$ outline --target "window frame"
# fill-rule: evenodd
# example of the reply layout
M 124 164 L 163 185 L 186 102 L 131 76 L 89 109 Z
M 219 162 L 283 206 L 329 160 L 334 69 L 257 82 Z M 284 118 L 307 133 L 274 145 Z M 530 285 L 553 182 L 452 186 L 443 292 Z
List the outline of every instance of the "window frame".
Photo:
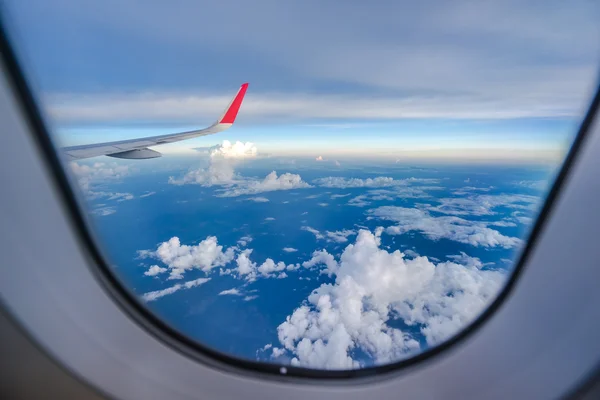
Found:
M 27 136 L 16 151 L 23 153 L 23 159 L 32 162 L 32 172 L 42 179 L 46 179 L 48 186 L 41 189 L 54 199 L 52 212 L 63 228 L 70 230 L 70 236 L 64 240 L 78 248 L 79 253 L 75 259 L 79 266 L 86 264 L 90 286 L 94 281 L 105 295 L 103 306 L 111 309 L 110 313 L 121 313 L 139 328 L 138 335 L 148 335 L 147 340 L 182 357 L 185 362 L 211 369 L 227 376 L 254 382 L 254 378 L 266 379 L 276 385 L 281 383 L 288 384 L 308 381 L 336 387 L 341 383 L 385 383 L 404 374 L 411 374 L 435 363 L 444 362 L 469 345 L 506 305 L 507 300 L 513 295 L 547 225 L 559 199 L 562 190 L 568 183 L 593 128 L 599 137 L 598 127 L 593 125 L 600 103 L 600 88 L 597 90 L 572 146 L 567 155 L 530 234 L 529 239 L 507 283 L 497 297 L 483 313 L 460 332 L 444 342 L 413 357 L 394 363 L 354 370 L 340 371 L 324 371 L 286 365 L 286 373 L 282 375 L 281 366 L 236 358 L 203 345 L 199 342 L 186 336 L 161 320 L 144 305 L 142 301 L 124 286 L 108 265 L 98 247 L 67 175 L 52 143 L 38 108 L 3 30 L 1 39 L 3 71 L 9 82 L 3 82 L 4 90 L 12 90 L 12 105 L 22 120 L 14 122 L 19 134 Z M 19 312 L 23 299 L 9 298 L 8 292 L 0 291 L 4 302 L 11 310 L 14 318 L 27 328 L 38 341 L 46 344 L 46 349 L 51 353 L 55 352 L 47 338 L 42 338 L 34 327 L 48 321 L 35 321 Z M 54 355 L 73 368 L 73 360 L 68 361 L 65 355 Z M 16 156 L 2 158 L 3 165 L 15 160 Z M 84 374 L 87 380 L 94 379 Z

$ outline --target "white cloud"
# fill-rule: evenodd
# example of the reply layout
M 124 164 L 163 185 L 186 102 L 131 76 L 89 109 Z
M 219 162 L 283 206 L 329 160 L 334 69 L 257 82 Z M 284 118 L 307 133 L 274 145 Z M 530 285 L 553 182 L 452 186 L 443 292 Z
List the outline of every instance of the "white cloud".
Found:
M 249 201 L 260 202 L 269 202 L 270 200 L 268 198 L 264 197 L 253 197 L 245 199 Z
M 272 221 L 277 220 L 273 217 L 268 217 L 263 220 L 267 221 Z
M 319 239 L 324 239 L 330 242 L 342 243 L 347 242 L 348 236 L 355 235 L 357 231 L 345 229 L 336 231 L 326 231 L 322 233 L 318 230 L 309 226 L 302 226 L 300 229 L 314 234 L 316 239 L 321 240 Z
M 364 207 L 371 204 L 371 202 L 367 201 L 368 197 L 367 195 L 359 195 L 349 200 L 347 204 L 353 206 L 360 207 Z
M 151 196 L 157 193 L 153 191 L 149 192 L 147 192 L 139 196 L 141 198 L 143 198 Z
M 520 245 L 523 241 L 519 238 L 504 236 L 499 232 L 489 228 L 485 222 L 469 221 L 458 217 L 450 216 L 435 217 L 423 210 L 390 206 L 384 206 L 367 211 L 371 216 L 380 219 L 392 221 L 397 224 L 386 228 L 386 233 L 393 235 L 400 235 L 412 231 L 417 231 L 432 240 L 446 239 L 468 244 L 475 246 L 512 248 Z
M 282 262 L 275 263 L 272 259 L 268 258 L 265 262 L 259 266 L 257 270 L 262 276 L 266 277 L 270 277 L 273 273 L 278 272 L 284 271 L 286 268 L 286 264 Z
M 252 242 L 253 238 L 250 236 L 246 235 L 239 239 L 237 242 L 240 246 L 245 246 L 249 243 Z
M 249 257 L 253 250 L 251 249 L 246 249 L 239 254 L 236 260 L 237 267 L 237 271 L 240 277 L 243 277 L 248 280 L 254 280 L 256 277 L 256 263 L 251 261 Z
M 258 153 L 258 149 L 253 143 L 249 142 L 245 142 L 236 141 L 233 145 L 229 140 L 224 140 L 221 145 L 213 146 L 215 147 L 210 148 L 210 153 L 211 157 L 239 158 L 252 158 L 256 157 Z
M 332 188 L 338 188 L 342 189 L 349 188 L 368 188 L 387 187 L 407 185 L 411 183 L 439 183 L 439 179 L 412 178 L 404 179 L 396 179 L 389 177 L 380 177 L 363 179 L 357 178 L 331 177 L 326 177 L 322 178 L 314 179 L 313 183 L 318 186 Z
M 215 236 L 210 236 L 195 246 L 181 245 L 179 237 L 173 237 L 167 241 L 162 243 L 158 246 L 156 251 L 145 250 L 140 252 L 140 256 L 145 257 L 152 257 L 158 259 L 168 267 L 170 272 L 169 279 L 181 279 L 186 271 L 194 268 L 199 269 L 207 273 L 213 268 L 225 265 L 234 260 L 234 248 L 230 248 L 223 252 L 223 246 L 219 245 Z
M 322 202 L 324 203 L 319 203 L 317 204 L 322 207 L 326 207 L 330 204 L 326 203 Z
M 318 251 L 314 251 L 311 259 L 302 263 L 302 266 L 309 269 L 315 266 L 320 265 L 324 265 L 327 267 L 321 271 L 322 274 L 326 274 L 329 276 L 335 275 L 339 267 L 337 262 L 333 256 L 323 249 Z
M 240 179 L 235 172 L 235 167 L 239 160 L 257 157 L 257 148 L 253 143 L 249 142 L 244 143 L 238 141 L 234 144 L 227 140 L 223 140 L 222 144 L 208 148 L 209 156 L 210 154 L 208 168 L 193 169 L 188 172 L 181 178 L 169 177 L 169 183 L 175 185 L 196 184 L 204 186 L 231 184 Z
M 281 345 L 293 356 L 291 364 L 314 368 L 337 369 L 359 368 L 362 363 L 351 358 L 356 348 L 367 354 L 378 364 L 396 361 L 420 350 L 419 342 L 408 333 L 388 325 L 389 320 L 399 318 L 410 326 L 417 326 L 429 345 L 434 345 L 452 336 L 474 319 L 496 295 L 501 288 L 506 276 L 502 272 L 481 270 L 472 266 L 448 262 L 435 265 L 424 256 L 407 261 L 399 250 L 391 253 L 380 248 L 379 231 L 375 234 L 365 230 L 360 230 L 355 244 L 347 246 L 340 258 L 334 284 L 323 284 L 308 297 L 306 304 L 299 307 L 278 327 L 278 338 Z M 327 258 L 327 253 L 322 251 L 316 258 Z M 285 352 L 279 351 L 274 356 L 282 356 Z
M 316 239 L 324 239 L 324 236 L 318 230 L 313 228 L 309 226 L 303 226 L 299 229 L 306 231 L 307 231 L 315 235 Z
M 340 162 L 336 160 L 335 163 L 335 165 L 339 167 L 340 166 L 341 166 Z
M 221 291 L 218 295 L 230 295 L 241 296 L 242 294 L 237 288 L 234 288 L 230 289 Z
M 547 189 L 550 183 L 550 180 L 521 180 L 523 181 L 518 181 L 514 182 L 514 185 L 532 189 L 542 190 Z
M 473 215 L 477 216 L 492 215 L 496 213 L 492 209 L 499 207 L 519 208 L 528 209 L 535 209 L 541 201 L 541 197 L 519 194 L 501 194 L 497 195 L 476 195 L 465 198 L 443 198 L 437 199 L 441 204 L 437 206 L 428 208 L 428 210 L 451 215 Z
M 157 265 L 152 265 L 144 274 L 144 275 L 149 276 L 155 276 L 162 273 L 167 271 L 169 269 L 161 267 Z
M 279 176 L 277 175 L 276 171 L 271 171 L 262 181 L 250 180 L 239 182 L 233 187 L 224 190 L 218 195 L 224 197 L 233 197 L 243 195 L 250 195 L 273 191 L 297 189 L 309 188 L 312 186 L 303 181 L 299 174 L 284 173 Z
M 451 255 L 445 256 L 449 259 L 453 260 L 453 262 L 464 265 L 469 267 L 473 267 L 479 269 L 483 268 L 484 266 L 491 265 L 495 264 L 491 262 L 487 263 L 483 263 L 480 259 L 476 257 L 472 257 L 461 251 L 459 255 Z
M 247 296 L 242 300 L 247 301 L 251 301 L 259 297 L 258 295 L 249 295 L 251 296 Z
M 323 161 L 324 160 L 322 156 L 317 156 L 315 160 L 318 161 Z
M 343 230 L 333 231 L 326 231 L 325 234 L 326 238 L 331 241 L 339 243 L 343 243 L 348 241 L 348 236 L 356 235 L 356 231 L 352 230 L 344 229 Z
M 128 165 L 120 165 L 116 163 L 107 164 L 97 162 L 92 164 L 88 164 L 73 162 L 68 163 L 71 171 L 77 179 L 77 182 L 87 199 L 92 200 L 101 199 L 121 201 L 130 200 L 135 197 L 130 193 L 126 193 L 98 190 L 96 187 L 111 181 L 119 180 L 131 173 Z M 104 214 L 100 213 L 100 215 L 110 215 Z
M 149 292 L 142 295 L 143 300 L 148 302 L 153 301 L 157 299 L 174 293 L 182 289 L 188 289 L 199 286 L 209 281 L 211 278 L 200 278 L 195 280 L 189 281 L 183 283 L 179 283 L 165 289 Z
M 100 207 L 102 208 L 97 208 L 91 211 L 91 215 L 92 214 L 100 216 L 107 216 L 116 213 L 116 208 L 112 207 Z
M 488 192 L 492 190 L 493 188 L 492 186 L 488 187 L 482 187 L 482 188 L 470 186 L 467 186 L 453 191 L 452 193 L 455 195 L 469 195 L 473 193 L 474 192 Z M 465 180 L 465 182 L 469 182 L 469 180 Z
M 351 195 L 351 193 L 346 193 L 348 194 L 334 194 L 330 196 L 332 200 L 333 199 L 334 199 L 346 197 Z
M 283 251 L 289 253 L 293 252 L 297 252 L 298 250 L 294 248 L 290 247 L 285 247 L 284 246 Z

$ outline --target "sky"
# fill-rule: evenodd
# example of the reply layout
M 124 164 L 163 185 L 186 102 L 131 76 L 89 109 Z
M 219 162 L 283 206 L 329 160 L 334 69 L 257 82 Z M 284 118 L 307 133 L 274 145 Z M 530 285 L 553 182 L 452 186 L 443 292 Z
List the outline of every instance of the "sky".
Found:
M 154 1 L 31 0 L 27 1 L 5 0 L 3 14 L 19 56 L 59 145 L 73 145 L 168 133 L 212 124 L 243 81 L 251 84 L 235 126 L 223 139 L 257 142 L 266 152 L 283 155 L 387 157 L 465 160 L 561 160 L 571 141 L 596 86 L 599 56 L 599 4 L 591 0 L 505 1 L 318 1 L 239 0 L 158 2 Z M 160 152 L 185 153 L 198 146 L 212 146 L 221 140 L 211 137 L 160 147 Z

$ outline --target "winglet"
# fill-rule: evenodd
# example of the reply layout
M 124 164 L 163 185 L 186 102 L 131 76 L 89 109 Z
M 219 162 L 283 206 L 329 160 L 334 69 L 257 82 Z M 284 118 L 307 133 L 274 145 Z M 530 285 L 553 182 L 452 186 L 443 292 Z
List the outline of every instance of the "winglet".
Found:
M 236 95 L 221 118 L 219 119 L 218 124 L 233 124 L 235 120 L 243 100 L 248 87 L 248 83 L 243 83 L 240 88 Z

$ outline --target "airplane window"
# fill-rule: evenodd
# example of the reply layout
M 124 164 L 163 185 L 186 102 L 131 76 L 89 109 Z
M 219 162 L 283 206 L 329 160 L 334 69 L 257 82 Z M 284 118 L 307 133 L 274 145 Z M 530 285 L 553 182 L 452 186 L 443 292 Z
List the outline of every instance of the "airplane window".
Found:
M 4 2 L 3 20 L 59 155 L 79 197 L 82 212 L 111 273 L 144 306 L 172 328 L 201 345 L 234 358 L 267 364 L 323 370 L 353 370 L 396 363 L 433 349 L 464 331 L 497 298 L 514 270 L 554 178 L 575 137 L 595 85 L 598 62 L 598 3 L 590 1 L 397 1 L 359 2 L 185 1 L 176 3 L 104 0 L 15 1 Z

